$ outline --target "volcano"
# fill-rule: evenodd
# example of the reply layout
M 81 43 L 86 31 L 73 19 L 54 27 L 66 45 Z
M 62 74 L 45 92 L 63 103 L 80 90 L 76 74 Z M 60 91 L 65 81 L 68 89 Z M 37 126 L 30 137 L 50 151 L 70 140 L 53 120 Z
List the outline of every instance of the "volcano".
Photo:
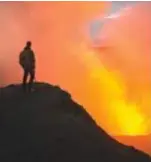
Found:
M 69 93 L 62 89 L 58 86 L 54 86 L 46 83 L 35 83 L 34 85 L 35 91 L 31 93 L 24 93 L 21 88 L 21 85 L 10 85 L 0 89 L 0 126 L 1 130 L 0 137 L 0 161 L 7 162 L 53 162 L 109 162 L 113 161 L 118 162 L 151 162 L 151 157 L 145 153 L 136 149 L 131 146 L 127 146 L 119 142 L 110 136 L 101 128 L 100 128 L 83 107 L 74 101 Z

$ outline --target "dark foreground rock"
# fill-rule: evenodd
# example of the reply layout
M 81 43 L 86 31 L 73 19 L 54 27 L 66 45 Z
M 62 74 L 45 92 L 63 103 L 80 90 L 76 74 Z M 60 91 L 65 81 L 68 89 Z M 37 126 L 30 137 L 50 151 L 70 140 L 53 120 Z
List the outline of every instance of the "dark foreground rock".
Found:
M 43 83 L 36 83 L 35 86 L 36 91 L 29 94 L 22 92 L 20 85 L 12 85 L 0 89 L 0 161 L 3 162 L 151 162 L 151 158 L 146 154 L 132 147 L 126 146 L 118 142 L 111 137 L 102 129 L 96 125 L 96 124 L 83 107 L 74 102 L 69 94 L 58 87 L 56 87 Z

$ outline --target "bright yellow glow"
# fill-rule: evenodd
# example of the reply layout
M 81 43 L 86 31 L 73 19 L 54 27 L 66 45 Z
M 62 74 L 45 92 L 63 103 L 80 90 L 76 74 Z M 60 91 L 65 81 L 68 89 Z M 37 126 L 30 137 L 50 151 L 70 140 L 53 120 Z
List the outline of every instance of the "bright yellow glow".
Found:
M 81 58 L 80 58 L 87 67 L 89 70 L 91 78 L 99 83 L 98 91 L 100 91 L 100 99 L 102 97 L 101 93 L 103 93 L 103 97 L 105 104 L 108 109 L 109 113 L 112 114 L 112 119 L 107 119 L 110 120 L 116 120 L 117 124 L 119 127 L 121 134 L 127 134 L 131 135 L 146 134 L 149 126 L 144 123 L 146 116 L 143 115 L 139 110 L 139 106 L 136 104 L 129 101 L 126 101 L 126 94 L 125 96 L 126 87 L 120 76 L 121 75 L 111 71 L 110 72 L 102 65 L 100 61 L 96 56 L 97 56 L 95 52 L 88 49 L 83 44 L 81 47 L 83 54 Z M 96 115 L 96 120 L 98 121 Z
M 116 112 L 116 114 L 120 127 L 121 134 L 136 135 L 140 134 L 144 134 L 147 133 L 147 128 L 148 126 L 144 124 L 145 116 L 142 115 L 137 109 L 138 109 L 137 105 L 131 103 L 129 104 L 125 103 L 125 101 L 123 100 L 115 100 L 115 102 L 113 101 L 111 106 L 113 106 Z

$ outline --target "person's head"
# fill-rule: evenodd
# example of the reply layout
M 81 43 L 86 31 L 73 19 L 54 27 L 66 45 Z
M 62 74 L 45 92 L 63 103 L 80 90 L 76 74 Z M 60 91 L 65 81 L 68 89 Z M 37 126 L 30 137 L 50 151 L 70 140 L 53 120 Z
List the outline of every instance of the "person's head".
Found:
M 32 44 L 31 41 L 27 41 L 26 43 L 26 47 L 29 48 L 30 48 Z

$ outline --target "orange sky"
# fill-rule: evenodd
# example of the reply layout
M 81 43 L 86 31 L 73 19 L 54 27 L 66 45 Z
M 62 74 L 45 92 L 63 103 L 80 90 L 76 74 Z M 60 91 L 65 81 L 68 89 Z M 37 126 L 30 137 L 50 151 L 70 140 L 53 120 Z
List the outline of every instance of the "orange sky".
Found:
M 103 15 L 110 5 L 106 2 L 29 2 L 1 2 L 0 5 L 0 54 L 0 64 L 1 84 L 6 84 L 20 82 L 22 71 L 18 64 L 18 55 L 20 51 L 24 46 L 26 40 L 32 40 L 33 44 L 33 48 L 37 56 L 37 80 L 59 85 L 70 92 L 75 100 L 84 106 L 101 127 L 105 128 L 110 134 L 129 134 L 133 135 L 140 134 L 146 134 L 150 133 L 150 120 L 151 94 L 150 90 L 151 80 L 150 74 L 151 70 L 150 62 L 151 58 L 150 51 L 151 37 L 150 28 L 151 30 L 150 9 L 149 11 L 150 4 L 138 5 L 132 9 L 124 12 L 122 16 L 114 20 L 109 21 L 98 34 L 105 36 L 104 45 L 108 48 L 102 49 L 92 48 L 88 38 L 89 33 L 88 28 L 89 23 L 99 15 Z

